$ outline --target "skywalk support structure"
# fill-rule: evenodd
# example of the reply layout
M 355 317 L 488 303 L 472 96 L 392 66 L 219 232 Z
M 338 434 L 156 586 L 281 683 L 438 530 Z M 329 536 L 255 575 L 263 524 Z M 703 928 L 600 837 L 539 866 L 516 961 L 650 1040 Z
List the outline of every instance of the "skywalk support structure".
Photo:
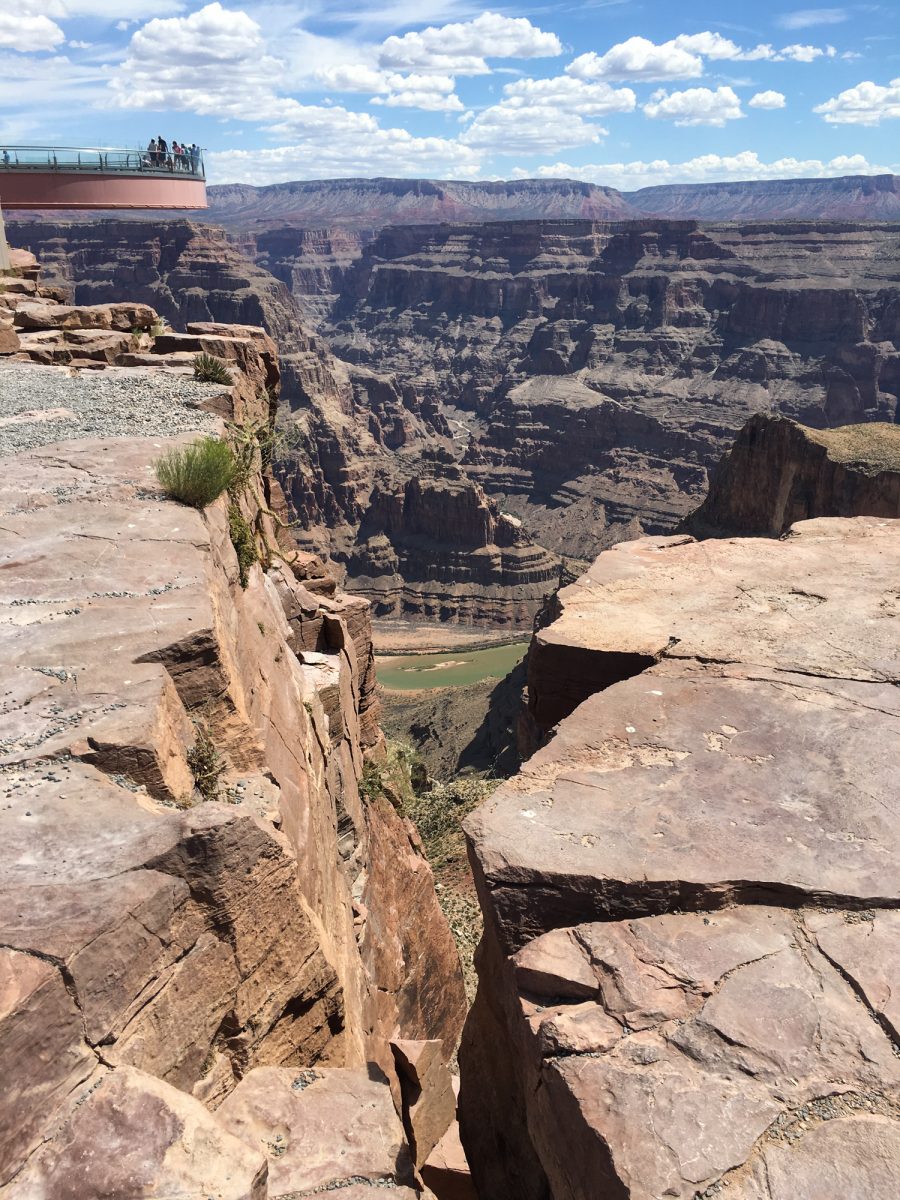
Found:
M 160 162 L 146 151 L 110 148 L 56 147 L 0 147 L 0 270 L 9 270 L 10 262 L 1 209 L 52 210 L 160 209 L 167 210 L 194 210 L 207 208 L 205 172 L 202 155 L 186 155 Z

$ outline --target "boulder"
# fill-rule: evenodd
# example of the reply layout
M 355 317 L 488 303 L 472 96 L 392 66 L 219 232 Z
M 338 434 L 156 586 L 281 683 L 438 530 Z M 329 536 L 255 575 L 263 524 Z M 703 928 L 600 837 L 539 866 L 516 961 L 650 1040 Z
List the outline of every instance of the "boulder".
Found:
M 70 1105 L 27 1166 L 4 1193 L 12 1200 L 81 1200 L 85 1197 L 127 1197 L 131 1200 L 179 1200 L 183 1197 L 203 1197 L 218 1200 L 267 1200 L 267 1165 L 265 1155 L 228 1133 L 200 1102 L 145 1072 L 124 1067 L 112 1072 L 99 1071 L 73 1097 Z
M 390 1042 L 400 1086 L 403 1119 L 415 1166 L 420 1169 L 455 1119 L 456 1111 L 456 1099 L 449 1070 L 444 1060 L 443 1047 L 439 1041 L 414 1041 L 400 1039 Z
M 366 1185 L 377 1190 L 412 1184 L 411 1164 L 401 1122 L 395 1111 L 387 1080 L 376 1071 L 318 1068 L 303 1070 L 260 1066 L 248 1073 L 218 1110 L 217 1116 L 224 1128 L 269 1161 L 269 1200 L 322 1191 L 340 1190 L 341 1196 L 350 1184 Z

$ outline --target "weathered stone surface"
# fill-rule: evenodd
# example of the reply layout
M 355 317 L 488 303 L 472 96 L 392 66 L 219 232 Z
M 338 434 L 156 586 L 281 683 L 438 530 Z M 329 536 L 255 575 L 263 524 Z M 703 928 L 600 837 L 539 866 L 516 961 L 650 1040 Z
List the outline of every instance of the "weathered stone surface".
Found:
M 848 523 L 823 519 L 799 523 L 786 540 L 761 542 L 751 539 L 694 541 L 686 536 L 625 542 L 599 558 L 583 577 L 559 593 L 552 608 L 553 622 L 536 633 L 528 662 L 529 708 L 539 727 L 546 731 L 593 693 L 661 662 L 691 660 L 723 665 L 744 663 L 754 668 L 853 680 L 894 681 L 900 674 L 893 583 L 900 553 L 896 522 L 862 518 Z
M 900 1077 L 897 1022 L 898 802 L 895 781 L 900 743 L 897 579 L 900 522 L 859 518 L 814 520 L 797 524 L 785 539 L 647 539 L 614 547 L 558 599 L 555 622 L 536 633 L 529 674 L 532 711 L 543 725 L 559 722 L 551 739 L 465 823 L 486 927 L 478 959 L 480 990 L 461 1045 L 461 1130 L 480 1194 L 518 1200 L 695 1197 L 885 1196 L 900 1173 Z
M 715 471 L 708 496 L 700 507 L 686 519 L 685 528 L 701 537 L 728 534 L 783 534 L 794 522 L 818 517 L 871 515 L 892 518 L 900 517 L 900 426 L 878 422 L 862 425 L 846 425 L 834 430 L 810 429 L 783 418 L 757 415 L 748 422 Z
M 97 1159 L 80 1194 L 265 1198 L 258 1156 L 232 1170 L 233 1145 L 188 1094 L 215 1108 L 256 1065 L 360 1064 L 371 1058 L 393 1071 L 389 1037 L 441 1037 L 453 1052 L 466 1005 L 459 965 L 428 866 L 411 831 L 386 801 L 359 792 L 365 750 L 377 752 L 380 739 L 368 607 L 361 598 L 312 595 L 290 569 L 290 540 L 269 515 L 266 478 L 255 472 L 239 504 L 259 554 L 242 585 L 224 496 L 201 512 L 164 498 L 151 464 L 173 440 L 126 436 L 95 439 L 74 400 L 67 409 L 12 411 L 27 435 L 0 485 L 0 615 L 2 734 L 0 738 L 0 999 L 0 1056 L 16 1120 L 0 1120 L 0 1167 L 28 1197 L 64 1195 L 80 1155 Z M 278 382 L 274 347 L 263 330 L 208 330 L 218 348 L 231 342 L 234 385 L 221 389 L 229 414 L 271 419 L 266 381 Z M 46 370 L 60 404 L 83 384 L 79 374 L 30 365 L 5 367 L 4 386 L 21 368 L 30 383 Z M 118 1110 L 135 1153 L 110 1166 L 98 1151 Z M 100 1062 L 113 1071 L 95 1103 L 77 1090 Z M 303 662 L 302 622 L 322 633 L 317 665 Z M 91 330 L 51 328 L 24 335 L 46 341 L 95 336 Z M 148 369 L 112 367 L 123 383 L 148 380 Z M 53 434 L 71 417 L 74 441 L 53 443 Z M 216 423 L 198 410 L 198 426 Z
M 76 1095 L 31 1163 L 4 1193 L 14 1200 L 80 1200 L 85 1196 L 144 1198 L 148 1200 L 180 1200 L 201 1196 L 218 1200 L 267 1200 L 265 1156 L 227 1132 L 202 1104 L 148 1073 L 122 1067 L 111 1074 L 100 1071 Z
M 216 1113 L 225 1129 L 268 1159 L 268 1195 L 271 1200 L 319 1191 L 340 1190 L 342 1196 L 347 1185 L 367 1183 L 385 1188 L 412 1182 L 411 1165 L 400 1120 L 395 1111 L 387 1081 L 376 1069 L 371 1076 L 362 1070 L 316 1069 L 301 1071 L 264 1067 L 249 1072 Z
M 399 1039 L 390 1043 L 400 1083 L 403 1119 L 415 1166 L 419 1169 L 455 1120 L 456 1100 L 450 1073 L 446 1065 L 443 1047 L 439 1041 L 414 1041 L 407 1039 Z

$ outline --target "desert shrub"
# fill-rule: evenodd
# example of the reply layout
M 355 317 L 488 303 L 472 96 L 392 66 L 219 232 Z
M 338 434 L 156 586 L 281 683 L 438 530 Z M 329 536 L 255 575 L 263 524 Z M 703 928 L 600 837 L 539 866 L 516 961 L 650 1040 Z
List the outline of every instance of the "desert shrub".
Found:
M 194 378 L 199 381 L 227 385 L 231 384 L 232 380 L 229 370 L 223 361 L 212 355 L 205 353 L 197 354 L 193 361 Z
M 224 761 L 218 752 L 207 727 L 199 722 L 196 726 L 196 740 L 187 754 L 187 761 L 193 775 L 196 789 L 204 800 L 216 800 L 219 796 L 219 780 L 225 769 Z
M 255 540 L 251 528 L 244 517 L 238 504 L 233 500 L 229 505 L 228 514 L 230 538 L 237 556 L 241 587 L 246 588 L 248 583 L 250 567 L 258 560 L 258 553 Z
M 362 796 L 370 802 L 374 802 L 384 789 L 384 782 L 381 768 L 374 762 L 370 761 L 365 763 L 359 785 L 359 790 Z
M 199 439 L 187 446 L 174 448 L 162 456 L 154 465 L 158 481 L 171 497 L 201 510 L 211 503 L 231 485 L 235 474 L 235 459 L 230 446 L 221 440 L 208 436 Z

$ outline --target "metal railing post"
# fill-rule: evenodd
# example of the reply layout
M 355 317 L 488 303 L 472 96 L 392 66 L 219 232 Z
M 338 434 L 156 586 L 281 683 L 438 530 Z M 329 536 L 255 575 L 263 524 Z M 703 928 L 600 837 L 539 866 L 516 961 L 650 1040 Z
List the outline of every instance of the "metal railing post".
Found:
M 8 245 L 6 237 L 2 209 L 0 205 L 0 271 L 7 271 L 11 269 L 11 263 Z

